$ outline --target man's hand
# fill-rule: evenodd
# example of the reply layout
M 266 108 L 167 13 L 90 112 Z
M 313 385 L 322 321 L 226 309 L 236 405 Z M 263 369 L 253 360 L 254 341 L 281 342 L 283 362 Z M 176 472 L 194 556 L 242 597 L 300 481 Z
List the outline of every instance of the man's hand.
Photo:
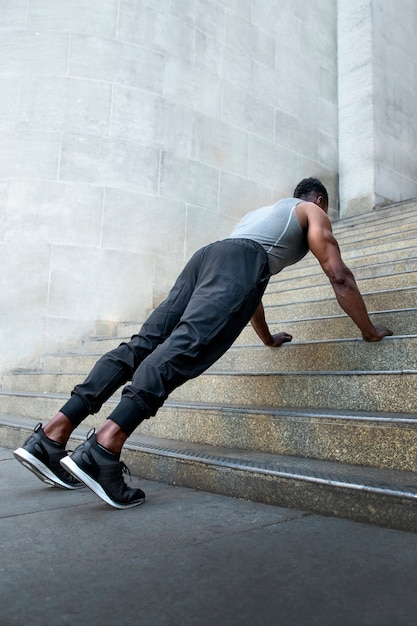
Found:
M 292 335 L 282 332 L 283 333 L 279 333 L 272 335 L 271 334 L 271 339 L 266 343 L 264 344 L 270 347 L 280 347 L 283 343 L 292 341 Z
M 363 339 L 368 342 L 376 342 L 381 341 L 384 337 L 393 335 L 393 331 L 381 325 L 378 325 L 374 327 L 375 332 L 371 335 L 363 333 L 362 334 Z
M 266 324 L 264 309 L 261 301 L 258 307 L 253 315 L 251 319 L 251 323 L 255 331 L 264 344 L 269 347 L 280 347 L 283 343 L 292 341 L 292 336 L 287 333 L 279 333 L 272 335 L 269 330 L 267 323 Z

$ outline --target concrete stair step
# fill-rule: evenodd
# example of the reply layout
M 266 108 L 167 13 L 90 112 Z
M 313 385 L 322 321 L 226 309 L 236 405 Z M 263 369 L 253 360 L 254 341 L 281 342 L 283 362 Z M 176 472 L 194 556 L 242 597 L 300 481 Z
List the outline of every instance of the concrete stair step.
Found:
M 128 442 L 124 455 L 135 475 L 235 496 L 417 531 L 417 476 L 414 472 L 417 447 L 417 273 L 417 201 L 402 204 L 396 213 L 392 207 L 333 224 L 344 258 L 354 272 L 373 320 L 394 329 L 395 336 L 373 345 L 359 340 L 360 332 L 338 306 L 334 294 L 316 259 L 310 253 L 303 261 L 270 281 L 265 299 L 266 313 L 272 332 L 286 331 L 294 334 L 294 342 L 276 350 L 263 347 L 249 325 L 233 346 L 207 373 L 177 389 L 154 418 L 145 421 Z M 74 385 L 82 380 L 99 356 L 139 330 L 140 324 L 132 321 L 121 323 L 97 322 L 96 335 L 84 341 L 78 353 L 46 356 L 43 372 L 23 371 L 2 378 L 0 396 L 0 437 L 3 445 L 19 446 L 39 420 L 45 422 L 63 405 Z M 120 391 L 104 405 L 99 415 L 89 417 L 77 431 L 70 445 L 76 445 L 89 427 L 101 424 L 117 403 Z
M 276 370 L 296 371 L 301 370 L 320 370 L 326 363 L 326 369 L 338 369 L 365 370 L 371 363 L 373 369 L 384 370 L 391 369 L 394 362 L 397 369 L 408 369 L 411 364 L 417 364 L 417 334 L 399 337 L 389 337 L 377 344 L 369 344 L 360 339 L 338 339 L 321 341 L 297 342 L 283 345 L 280 349 L 268 348 L 262 345 L 254 346 L 234 346 L 211 367 L 211 371 L 255 371 L 262 372 Z M 80 355 L 76 354 L 48 356 L 44 365 L 47 371 L 60 372 L 70 371 L 84 373 L 90 371 L 101 354 L 97 353 Z
M 300 301 L 312 300 L 325 297 L 335 297 L 334 292 L 328 280 L 323 276 L 322 282 L 314 285 L 309 284 L 297 283 L 292 286 L 289 284 L 281 284 L 268 286 L 268 289 L 263 298 L 264 304 L 280 304 L 289 301 L 290 297 L 293 303 Z M 417 270 L 398 273 L 394 273 L 370 278 L 355 278 L 359 289 L 363 295 L 371 292 L 380 292 L 390 290 L 396 288 L 414 288 L 415 292 L 415 304 L 417 304 Z
M 357 268 L 363 266 L 378 263 L 387 263 L 402 259 L 415 258 L 416 252 L 417 238 L 397 241 L 389 243 L 372 246 L 367 245 L 362 248 L 345 249 L 341 248 L 342 256 L 344 260 L 355 274 Z M 298 263 L 292 266 L 286 268 L 274 278 L 272 277 L 270 282 L 279 281 L 286 278 L 301 277 L 307 274 L 313 274 L 324 275 L 316 258 L 309 252 L 306 257 Z
M 237 406 L 299 407 L 400 412 L 416 412 L 417 369 L 408 370 L 328 371 L 300 371 L 296 372 L 272 371 L 268 373 L 228 372 L 208 372 L 176 389 L 171 395 L 171 399 L 183 403 L 194 402 L 196 398 L 205 403 L 216 403 L 220 399 L 225 404 Z M 79 373 L 60 373 L 17 372 L 11 377 L 5 377 L 3 389 L 13 391 L 68 394 L 73 387 L 83 379 L 83 375 Z
M 289 301 L 286 303 L 279 303 L 275 302 L 275 294 L 270 295 L 267 293 L 264 298 L 264 305 L 267 319 L 288 319 L 299 320 L 311 317 L 327 317 L 340 314 L 342 311 L 334 296 L 324 297 L 314 299 L 306 301 Z M 400 287 L 374 292 L 362 292 L 363 297 L 369 312 L 378 311 L 382 311 L 388 309 L 409 309 L 416 308 L 417 302 L 417 291 L 416 287 Z
M 381 230 L 385 230 L 388 226 L 392 226 L 394 229 L 405 224 L 409 224 L 415 227 L 415 217 L 417 210 L 417 204 L 414 199 L 411 203 L 398 204 L 398 210 L 395 210 L 394 205 L 385 207 L 385 208 L 372 211 L 362 215 L 349 217 L 333 223 L 333 228 L 338 234 L 358 231 L 360 233 L 369 230 L 377 233 Z
M 132 437 L 122 455 L 134 475 L 150 480 L 189 487 L 270 504 L 341 517 L 403 530 L 417 531 L 417 475 L 411 472 L 361 467 L 331 462 L 239 450 L 200 444 L 193 444 L 171 439 L 164 440 L 147 436 Z M 30 431 L 24 421 L 2 418 L 0 425 L 1 440 L 11 448 L 21 444 Z M 81 440 L 75 437 L 69 443 L 75 447 Z
M 294 341 L 305 341 L 335 339 L 357 337 L 359 331 L 350 318 L 343 314 L 326 317 L 307 318 L 296 320 L 277 320 L 274 315 L 274 308 L 268 308 L 268 323 L 272 333 L 287 332 L 293 335 Z M 410 308 L 375 312 L 369 316 L 373 321 L 392 329 L 398 335 L 417 334 L 417 308 Z M 235 343 L 235 345 L 246 345 L 259 344 L 259 340 L 251 326 L 247 325 Z
M 324 339 L 334 339 L 354 337 L 358 335 L 358 330 L 351 320 L 339 310 L 339 314 L 330 316 L 310 317 L 303 319 L 279 319 L 274 317 L 274 310 L 271 306 L 268 310 L 268 323 L 273 333 L 284 331 L 293 335 L 295 341 L 304 341 Z M 417 308 L 378 311 L 370 314 L 373 320 L 395 330 L 395 335 L 417 334 Z M 84 340 L 80 352 L 84 354 L 90 353 L 100 355 L 118 346 L 121 341 L 129 341 L 130 337 L 140 329 L 142 322 L 131 322 L 120 327 L 118 336 L 106 337 L 92 337 Z M 235 345 L 259 344 L 259 340 L 249 323 L 236 341 Z
M 397 369 L 408 369 L 412 366 L 417 365 L 417 336 L 387 337 L 384 341 L 377 343 L 368 343 L 360 339 L 341 339 L 283 344 L 279 349 L 262 346 L 244 347 L 233 347 L 218 361 L 211 367 L 209 371 L 255 371 L 259 372 L 282 371 L 321 371 L 325 364 L 326 370 L 367 370 L 370 366 L 374 370 L 391 370 L 394 362 Z
M 361 247 L 365 242 L 369 242 L 373 245 L 378 244 L 381 240 L 388 241 L 392 241 L 403 238 L 416 237 L 417 233 L 417 229 L 415 221 L 406 221 L 408 222 L 398 223 L 393 222 L 380 225 L 376 228 L 376 224 L 370 224 L 366 229 L 359 226 L 344 230 L 334 229 L 334 233 L 342 248 L 354 247 Z
M 268 323 L 279 324 L 279 330 L 285 330 L 282 325 L 290 322 L 291 328 L 313 325 L 317 331 L 319 326 L 327 329 L 324 338 L 332 338 L 332 329 L 330 325 L 335 324 L 336 337 L 343 336 L 338 334 L 339 322 L 346 328 L 350 328 L 348 336 L 352 336 L 352 329 L 357 337 L 357 327 L 345 316 L 332 293 L 329 297 L 319 298 L 304 302 L 290 302 L 283 304 L 274 304 L 265 302 Z M 396 334 L 415 334 L 415 312 L 417 308 L 417 287 L 401 287 L 374 292 L 363 293 L 368 309 L 375 321 L 393 328 Z M 131 321 L 118 324 L 116 336 L 108 337 L 93 337 L 83 342 L 82 351 L 86 352 L 92 349 L 94 353 L 103 353 L 117 346 L 122 341 L 128 339 L 140 329 L 142 322 Z M 299 338 L 322 338 L 308 333 Z M 93 343 L 97 344 L 96 348 L 91 348 Z M 321 319 L 325 320 L 323 324 L 319 323 Z M 399 328 L 393 326 L 398 322 Z M 268 296 L 268 291 L 265 295 L 266 301 Z M 249 334 L 253 336 L 252 332 L 249 328 Z M 401 319 L 398 318 L 397 310 L 400 315 Z
M 415 461 L 417 450 L 417 415 L 413 413 L 311 409 L 295 407 L 280 408 L 256 407 L 239 407 L 222 404 L 183 403 L 167 401 L 155 417 L 142 423 L 138 434 L 163 438 L 177 438 L 185 443 L 206 444 L 267 453 L 317 459 L 365 466 L 399 470 L 415 471 Z M 32 430 L 39 421 L 45 423 L 57 412 L 67 399 L 65 394 L 39 394 L 27 392 L 0 392 L 0 415 L 16 414 L 25 419 Z M 117 404 L 117 398 L 112 398 L 103 407 L 99 415 L 89 416 L 83 423 L 83 428 L 99 427 Z
M 387 261 L 363 265 L 354 268 L 354 273 L 356 280 L 372 279 L 389 275 L 417 271 L 417 256 L 411 259 L 408 255 L 403 259 L 397 259 L 389 262 Z M 287 290 L 295 287 L 319 285 L 330 283 L 321 269 L 317 272 L 311 268 L 311 272 L 301 274 L 289 279 L 284 272 L 275 279 L 271 279 L 268 286 L 268 290 L 280 289 Z
M 197 398 L 206 403 L 215 403 L 220 397 L 225 404 L 249 407 L 256 406 L 340 409 L 416 413 L 417 369 L 410 370 L 374 371 L 325 371 L 319 372 L 307 371 L 293 372 L 249 373 L 227 372 L 207 373 L 187 383 L 173 392 L 170 399 L 181 402 L 192 402 Z

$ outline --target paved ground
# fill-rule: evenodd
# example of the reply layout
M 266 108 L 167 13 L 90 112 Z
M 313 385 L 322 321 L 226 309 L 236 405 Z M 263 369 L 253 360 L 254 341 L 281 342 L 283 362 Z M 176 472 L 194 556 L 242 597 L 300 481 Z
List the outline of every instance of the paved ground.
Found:
M 147 494 L 147 504 L 124 512 L 111 509 L 88 490 L 71 492 L 47 487 L 15 461 L 10 450 L 0 448 L 0 625 L 5 626 L 15 624 L 37 626 L 73 625 L 210 626 L 400 626 L 417 624 L 417 535 L 378 528 L 361 524 L 144 481 L 139 482 Z

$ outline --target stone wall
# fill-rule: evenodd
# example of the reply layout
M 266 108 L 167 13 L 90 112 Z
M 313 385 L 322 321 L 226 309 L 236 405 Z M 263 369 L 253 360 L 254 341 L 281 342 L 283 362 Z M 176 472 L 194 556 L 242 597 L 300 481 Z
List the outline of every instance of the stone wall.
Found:
M 363 213 L 377 207 L 417 197 L 417 109 L 416 105 L 417 83 L 417 6 L 414 0 L 338 0 L 338 72 L 339 94 L 339 168 L 341 217 Z
M 333 215 L 337 213 L 337 96 L 336 7 L 334 0 L 255 0 L 1 0 L 0 43 L 0 160 L 1 368 L 37 366 L 47 351 L 75 345 L 83 334 L 92 331 L 97 320 L 140 320 L 164 296 L 180 268 L 195 249 L 209 241 L 227 235 L 243 212 L 291 193 L 300 178 L 311 175 L 320 176 L 330 189 Z

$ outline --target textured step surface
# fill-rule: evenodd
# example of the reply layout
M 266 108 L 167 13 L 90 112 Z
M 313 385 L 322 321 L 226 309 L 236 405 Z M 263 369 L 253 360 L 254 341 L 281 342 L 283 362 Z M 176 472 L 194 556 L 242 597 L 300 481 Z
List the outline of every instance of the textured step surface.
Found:
M 359 330 L 338 306 L 332 288 L 313 255 L 271 279 L 264 299 L 266 315 L 272 332 L 286 331 L 294 335 L 294 342 L 277 349 L 264 348 L 248 324 L 234 345 L 207 373 L 177 389 L 154 418 L 145 421 L 128 443 L 126 456 L 135 473 L 143 477 L 240 497 L 416 531 L 417 480 L 416 467 L 417 442 L 417 254 L 416 202 L 349 220 L 333 225 L 345 260 L 353 270 L 373 321 L 390 327 L 396 335 L 374 345 L 361 341 Z M 23 440 L 38 421 L 45 422 L 62 407 L 75 383 L 80 383 L 100 355 L 138 331 L 140 323 L 98 323 L 96 336 L 83 341 L 77 353 L 45 356 L 42 371 L 19 371 L 1 378 L 0 399 L 0 441 Z M 89 417 L 77 432 L 82 436 L 89 427 L 101 424 L 118 402 L 119 392 L 105 404 L 98 415 Z
M 230 370 L 268 372 L 279 370 L 293 371 L 304 370 L 321 370 L 324 362 L 329 370 L 365 370 L 371 358 L 373 368 L 379 370 L 391 370 L 394 362 L 397 369 L 409 369 L 411 364 L 417 364 L 417 334 L 404 337 L 390 337 L 377 344 L 367 343 L 360 339 L 340 339 L 304 342 L 300 343 L 294 342 L 286 344 L 279 348 L 268 348 L 262 345 L 255 346 L 233 347 L 210 368 L 211 371 L 225 371 Z M 99 353 L 86 355 L 53 356 L 46 359 L 45 366 L 47 371 L 62 372 L 69 371 L 85 373 L 89 371 L 101 355 Z
M 265 373 L 251 372 L 208 372 L 176 389 L 171 395 L 171 399 L 182 402 L 193 402 L 197 399 L 203 402 L 216 403 L 221 398 L 224 403 L 237 406 L 256 406 L 281 407 L 294 406 L 301 407 L 382 411 L 415 412 L 417 370 L 365 371 L 342 371 L 307 371 L 289 372 L 285 371 Z M 85 376 L 75 373 L 26 373 L 14 376 L 8 387 L 18 391 L 39 391 L 47 393 L 69 393 Z
M 185 445 L 181 441 L 156 439 L 148 437 L 136 437 L 131 440 L 124 450 L 124 458 L 134 474 L 146 479 L 195 488 L 250 500 L 329 515 L 339 516 L 398 529 L 417 531 L 417 482 L 415 473 L 366 468 L 352 467 L 347 465 L 260 453 L 251 453 L 203 445 Z M 7 446 L 11 448 L 20 445 L 29 432 L 26 424 L 4 417 L 0 423 L 0 436 Z M 74 438 L 69 442 L 76 446 L 81 439 Z

